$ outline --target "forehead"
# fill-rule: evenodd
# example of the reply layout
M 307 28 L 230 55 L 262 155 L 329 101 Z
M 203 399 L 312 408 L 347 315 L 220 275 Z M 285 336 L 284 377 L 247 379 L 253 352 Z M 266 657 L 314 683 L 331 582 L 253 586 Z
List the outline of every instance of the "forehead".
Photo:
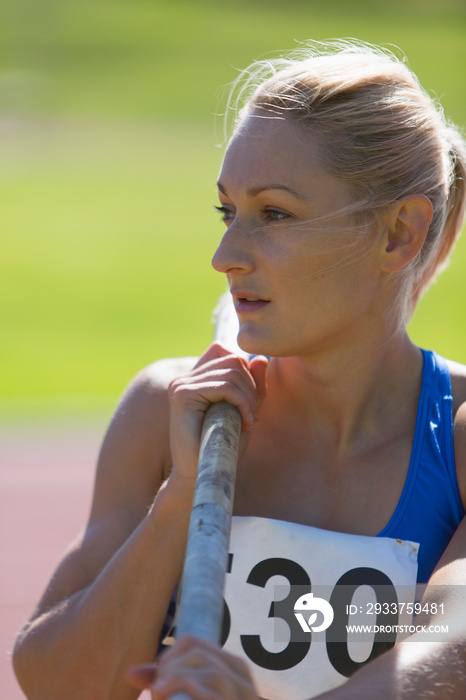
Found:
M 296 191 L 314 195 L 329 188 L 343 187 L 342 183 L 326 172 L 325 161 L 325 150 L 319 142 L 319 136 L 296 122 L 263 110 L 257 110 L 246 117 L 239 126 L 228 146 L 223 163 L 219 179 L 226 190 L 230 188 L 250 189 L 267 182 L 280 183 Z

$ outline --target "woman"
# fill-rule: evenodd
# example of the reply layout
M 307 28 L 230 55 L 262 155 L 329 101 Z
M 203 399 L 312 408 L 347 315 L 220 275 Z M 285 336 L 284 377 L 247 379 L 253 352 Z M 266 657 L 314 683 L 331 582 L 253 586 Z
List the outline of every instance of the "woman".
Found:
M 465 599 L 460 593 L 466 576 L 466 368 L 415 347 L 406 334 L 406 323 L 420 296 L 446 262 L 460 231 L 464 210 L 465 147 L 459 135 L 444 119 L 404 64 L 391 55 L 364 45 L 342 43 L 309 48 L 302 56 L 272 63 L 251 68 L 246 86 L 256 85 L 242 110 L 224 159 L 218 183 L 221 214 L 227 229 L 212 262 L 227 277 L 239 322 L 238 343 L 251 359 L 240 358 L 216 343 L 199 359 L 164 360 L 146 369 L 131 384 L 112 422 L 101 450 L 90 522 L 63 560 L 15 648 L 15 668 L 27 696 L 37 698 L 129 699 L 138 696 L 136 688 L 151 687 L 153 698 L 166 698 L 183 689 L 195 699 L 361 698 L 464 697 L 466 657 Z M 203 415 L 211 402 L 226 400 L 239 407 L 243 427 L 235 498 L 223 650 L 194 639 L 184 639 L 152 665 L 170 602 L 180 580 Z M 377 622 L 385 622 L 378 644 L 344 636 L 352 605 L 364 613 L 379 603 Z M 419 631 L 400 641 L 413 627 L 414 585 L 429 581 L 415 622 L 448 627 L 447 637 Z M 335 611 L 335 626 L 316 618 L 326 600 Z M 298 621 L 298 608 L 318 599 L 315 614 Z M 133 688 L 124 680 L 128 668 L 141 661 L 150 664 L 128 671 Z M 275 582 L 282 583 L 281 594 L 271 591 Z

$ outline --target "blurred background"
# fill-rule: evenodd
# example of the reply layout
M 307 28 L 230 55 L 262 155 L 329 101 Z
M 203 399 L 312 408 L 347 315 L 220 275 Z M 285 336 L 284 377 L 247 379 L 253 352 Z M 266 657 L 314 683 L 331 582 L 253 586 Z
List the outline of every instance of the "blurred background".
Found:
M 466 127 L 466 94 L 463 77 L 466 66 L 466 6 L 463 0 L 351 0 L 238 0 L 234 2 L 202 0 L 3 0 L 1 12 L 0 59 L 0 445 L 2 572 L 0 599 L 7 621 L 0 644 L 0 682 L 10 700 L 22 697 L 8 667 L 8 649 L 21 620 L 28 614 L 61 551 L 86 516 L 99 441 L 124 386 L 141 367 L 163 356 L 200 354 L 212 338 L 211 313 L 225 282 L 210 268 L 211 257 L 222 234 L 222 225 L 211 207 L 215 202 L 215 182 L 222 154 L 224 89 L 251 60 L 294 48 L 307 39 L 349 37 L 401 48 L 426 89 L 441 100 L 448 118 Z M 415 342 L 466 363 L 466 240 L 461 240 L 449 268 L 423 299 L 409 328 Z

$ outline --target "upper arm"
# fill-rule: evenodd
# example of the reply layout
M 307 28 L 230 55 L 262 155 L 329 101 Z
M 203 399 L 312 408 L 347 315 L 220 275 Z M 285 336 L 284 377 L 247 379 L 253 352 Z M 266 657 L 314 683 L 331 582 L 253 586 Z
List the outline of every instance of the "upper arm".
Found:
M 114 554 L 124 543 L 144 518 L 161 484 L 167 477 L 170 469 L 169 420 L 167 389 L 169 382 L 176 376 L 189 370 L 194 363 L 193 357 L 177 360 L 164 360 L 153 364 L 138 374 L 126 390 L 105 435 L 98 459 L 91 512 L 87 525 L 69 548 L 54 574 L 44 594 L 34 615 L 36 617 L 91 584 Z
M 452 382 L 453 404 L 453 433 L 455 461 L 459 489 L 463 504 L 466 510 L 466 367 L 455 363 L 449 363 Z M 436 585 L 445 584 L 463 584 L 466 580 L 466 516 L 458 527 L 436 568 L 430 581 Z
M 463 504 L 466 510 L 466 400 L 456 410 L 454 421 L 454 443 L 455 459 L 458 483 Z
M 457 363 L 448 361 L 451 378 L 453 399 L 453 438 L 456 469 L 459 491 L 466 510 L 466 367 Z M 429 583 L 441 584 L 453 582 L 464 583 L 466 579 L 466 516 L 459 525 L 450 542 L 435 569 Z
M 453 362 L 449 362 L 449 366 L 451 377 L 453 401 L 453 430 L 454 450 L 456 467 L 459 489 L 463 504 L 466 510 L 466 366 Z
M 430 584 L 439 585 L 460 585 L 463 587 L 466 580 L 466 515 L 458 527 L 435 569 L 429 581 Z

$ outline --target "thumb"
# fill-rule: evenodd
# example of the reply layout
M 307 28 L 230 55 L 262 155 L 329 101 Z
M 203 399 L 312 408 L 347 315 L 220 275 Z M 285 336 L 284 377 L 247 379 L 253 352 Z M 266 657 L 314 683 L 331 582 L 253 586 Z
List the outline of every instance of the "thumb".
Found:
M 157 676 L 157 667 L 155 663 L 148 663 L 146 664 L 142 664 L 129 667 L 126 672 L 126 678 L 129 682 L 132 685 L 140 690 L 149 689 L 154 682 Z

